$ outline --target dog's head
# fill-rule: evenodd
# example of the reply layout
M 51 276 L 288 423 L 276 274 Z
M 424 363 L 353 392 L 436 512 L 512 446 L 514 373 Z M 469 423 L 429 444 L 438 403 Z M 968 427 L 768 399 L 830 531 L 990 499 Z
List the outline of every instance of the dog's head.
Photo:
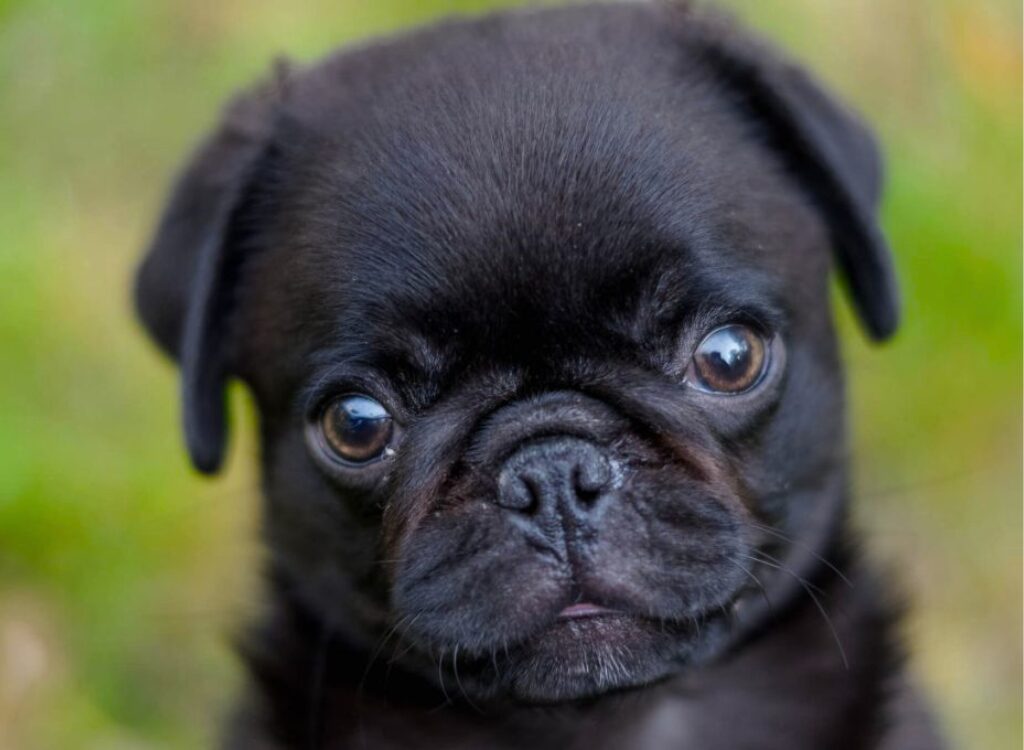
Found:
M 152 334 L 182 363 L 186 440 L 196 466 L 209 473 L 220 464 L 226 434 L 222 390 L 228 376 L 249 384 L 260 411 L 267 535 L 274 569 L 296 598 L 346 638 L 368 648 L 387 636 L 408 668 L 439 676 L 456 667 L 467 691 L 537 701 L 565 700 L 646 683 L 719 652 L 745 620 L 757 619 L 759 587 L 782 599 L 834 529 L 842 507 L 842 386 L 828 302 L 828 271 L 834 258 L 869 334 L 882 339 L 895 328 L 897 304 L 888 253 L 874 221 L 881 172 L 873 142 L 855 119 L 800 71 L 725 24 L 668 7 L 602 6 L 456 22 L 331 58 L 314 68 L 288 71 L 238 99 L 183 172 L 140 274 L 137 304 Z

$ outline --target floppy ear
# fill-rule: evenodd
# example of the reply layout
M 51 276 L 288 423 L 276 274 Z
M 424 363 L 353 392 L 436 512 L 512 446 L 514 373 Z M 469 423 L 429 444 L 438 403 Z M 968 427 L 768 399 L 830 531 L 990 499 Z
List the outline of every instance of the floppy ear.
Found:
M 852 112 L 830 96 L 801 68 L 788 61 L 762 43 L 739 31 L 725 18 L 713 16 L 686 16 L 681 26 L 689 42 L 739 100 L 749 115 L 763 124 L 771 145 L 777 149 L 826 220 L 836 260 L 863 325 L 874 340 L 882 340 L 894 333 L 899 321 L 899 296 L 891 253 L 877 223 L 877 213 L 882 181 L 881 157 L 871 134 Z
M 275 81 L 239 95 L 228 106 L 213 133 L 193 153 L 178 178 L 136 278 L 135 305 L 146 328 L 161 347 L 179 362 L 182 373 L 183 422 L 187 446 L 192 462 L 200 472 L 214 473 L 221 465 L 227 433 L 223 390 L 228 374 L 228 342 L 227 335 L 229 303 L 240 260 L 232 251 L 230 237 L 232 221 L 239 209 L 252 176 L 270 140 L 280 92 L 280 81 Z

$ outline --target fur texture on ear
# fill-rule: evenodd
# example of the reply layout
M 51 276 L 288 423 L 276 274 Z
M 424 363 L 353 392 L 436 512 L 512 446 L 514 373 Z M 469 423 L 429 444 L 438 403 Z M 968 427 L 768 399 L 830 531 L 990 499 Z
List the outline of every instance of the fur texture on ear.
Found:
M 203 473 L 214 473 L 222 463 L 227 432 L 224 392 L 228 371 L 228 311 L 233 278 L 238 272 L 239 259 L 231 251 L 229 237 L 231 226 L 253 173 L 270 140 L 283 87 L 284 64 L 280 64 L 276 79 L 239 95 L 228 105 L 217 127 L 191 156 L 178 178 L 137 275 L 134 300 L 143 323 L 159 345 L 180 363 L 182 374 L 183 420 L 187 447 L 194 466 Z
M 825 217 L 838 266 L 863 325 L 874 340 L 883 340 L 895 332 L 899 322 L 899 294 L 891 253 L 878 225 L 877 212 L 883 178 L 881 157 L 872 135 L 855 115 L 831 97 L 800 67 L 786 60 L 767 45 L 740 31 L 725 17 L 704 13 L 692 15 L 683 7 L 680 28 L 689 47 L 697 51 L 736 98 L 746 115 L 764 124 L 769 144 L 783 156 L 790 170 Z

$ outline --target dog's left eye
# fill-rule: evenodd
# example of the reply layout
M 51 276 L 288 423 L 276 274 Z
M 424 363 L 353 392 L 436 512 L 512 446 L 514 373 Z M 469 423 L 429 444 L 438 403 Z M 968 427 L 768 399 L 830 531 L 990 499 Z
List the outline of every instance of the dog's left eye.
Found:
M 748 326 L 737 324 L 730 324 L 716 329 L 707 334 L 694 352 L 689 379 L 703 391 L 720 394 L 737 394 L 751 389 L 759 383 L 768 366 L 767 346 L 763 336 Z
M 349 464 L 365 464 L 381 457 L 389 446 L 394 429 L 392 417 L 382 404 L 366 395 L 350 394 L 335 399 L 328 403 L 321 414 L 318 425 L 323 444 L 334 456 Z

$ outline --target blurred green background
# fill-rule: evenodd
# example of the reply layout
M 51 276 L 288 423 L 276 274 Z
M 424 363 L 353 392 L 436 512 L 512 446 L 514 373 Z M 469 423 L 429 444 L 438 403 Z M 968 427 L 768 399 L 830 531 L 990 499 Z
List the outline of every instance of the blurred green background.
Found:
M 201 481 L 187 466 L 178 431 L 176 375 L 135 326 L 128 302 L 129 279 L 174 169 L 232 89 L 262 75 L 278 52 L 308 60 L 338 44 L 459 11 L 475 11 L 502 3 L 375 0 L 217 0 L 0 0 L 0 748 L 185 748 L 209 745 L 240 676 L 228 640 L 258 599 L 252 412 L 241 390 L 232 393 L 237 429 L 228 473 L 214 482 Z M 1021 748 L 1021 688 L 1021 9 L 1014 0 L 730 0 L 724 3 L 798 55 L 865 111 L 882 136 L 891 168 L 884 217 L 903 274 L 907 323 L 892 344 L 878 350 L 865 344 L 844 306 L 838 305 L 850 367 L 859 520 L 879 554 L 902 576 L 915 604 L 906 629 L 917 669 L 960 747 Z

